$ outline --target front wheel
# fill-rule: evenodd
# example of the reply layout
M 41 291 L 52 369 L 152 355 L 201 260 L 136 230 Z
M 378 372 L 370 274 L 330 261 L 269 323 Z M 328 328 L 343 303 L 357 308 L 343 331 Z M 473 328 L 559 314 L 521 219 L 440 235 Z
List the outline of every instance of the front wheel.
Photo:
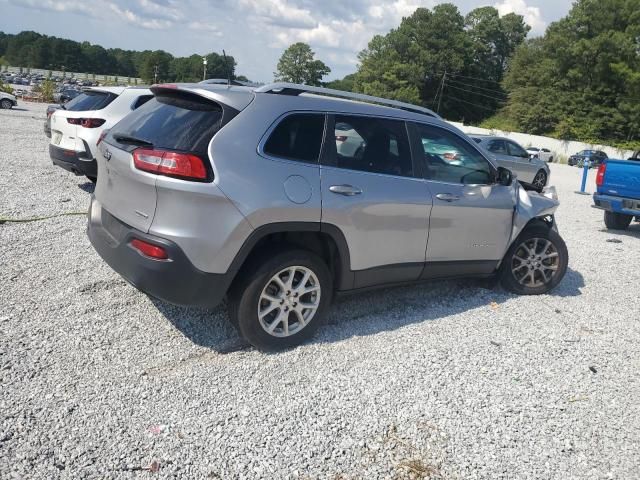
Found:
M 540 223 L 526 227 L 513 244 L 505 256 L 500 271 L 500 279 L 504 288 L 515 293 L 523 295 L 536 295 L 546 293 L 558 285 L 564 276 L 568 265 L 568 252 L 565 243 L 558 233 L 544 224 Z
M 605 224 L 608 229 L 619 230 L 623 230 L 627 229 L 633 219 L 633 215 L 627 215 L 608 211 L 604 211 L 604 220 Z
M 259 350 L 272 351 L 293 347 L 311 338 L 321 323 L 323 317 L 331 301 L 333 285 L 331 275 L 324 261 L 314 253 L 302 250 L 289 250 L 255 263 L 253 268 L 247 269 L 236 282 L 229 295 L 229 312 L 232 323 L 236 326 L 243 337 Z
M 532 184 L 534 188 L 538 191 L 542 191 L 545 186 L 547 182 L 547 173 L 543 170 L 539 170 L 536 174 L 533 180 Z
M 13 103 L 10 100 L 4 99 L 0 102 L 0 107 L 3 109 L 10 109 L 13 107 Z

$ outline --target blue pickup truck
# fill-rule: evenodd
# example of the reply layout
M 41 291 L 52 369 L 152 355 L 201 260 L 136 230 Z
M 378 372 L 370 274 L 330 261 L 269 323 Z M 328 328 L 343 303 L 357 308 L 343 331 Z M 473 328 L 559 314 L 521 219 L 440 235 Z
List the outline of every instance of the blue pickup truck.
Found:
M 594 207 L 604 210 L 604 221 L 607 229 L 625 230 L 634 218 L 640 222 L 640 151 L 636 151 L 630 159 L 626 160 L 606 159 L 599 165 L 596 178 L 597 191 L 594 195 Z

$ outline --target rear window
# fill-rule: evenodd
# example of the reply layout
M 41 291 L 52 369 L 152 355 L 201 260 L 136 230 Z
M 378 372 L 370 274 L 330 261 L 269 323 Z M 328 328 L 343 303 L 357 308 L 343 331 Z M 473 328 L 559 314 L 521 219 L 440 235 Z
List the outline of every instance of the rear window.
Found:
M 198 153 L 206 155 L 208 144 L 216 132 L 221 128 L 223 113 L 220 105 L 197 95 L 173 92 L 156 96 L 135 110 L 114 126 L 110 131 L 110 137 L 124 136 L 134 138 L 152 144 L 154 148 Z
M 69 101 L 64 107 L 66 110 L 73 111 L 84 111 L 101 110 L 110 104 L 118 96 L 110 92 L 92 91 L 86 91 Z

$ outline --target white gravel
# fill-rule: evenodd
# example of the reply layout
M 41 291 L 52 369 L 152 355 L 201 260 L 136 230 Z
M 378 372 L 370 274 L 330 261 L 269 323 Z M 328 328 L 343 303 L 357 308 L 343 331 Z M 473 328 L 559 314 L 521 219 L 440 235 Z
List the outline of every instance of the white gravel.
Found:
M 355 296 L 339 300 L 314 342 L 285 353 L 265 354 L 244 347 L 226 321 L 224 308 L 211 312 L 174 307 L 154 301 L 129 286 L 94 253 L 85 235 L 85 217 L 64 217 L 32 223 L 0 225 L 0 478 L 297 478 L 348 479 L 409 478 L 488 479 L 639 478 L 640 465 L 640 224 L 623 233 L 605 232 L 601 212 L 590 208 L 591 197 L 573 194 L 579 185 L 579 170 L 553 164 L 551 173 L 562 202 L 556 219 L 570 251 L 569 272 L 554 293 L 539 297 L 518 297 L 476 282 L 445 282 Z M 45 106 L 21 104 L 25 110 L 0 111 L 0 216 L 27 217 L 87 209 L 90 184 L 51 165 L 42 128 Z

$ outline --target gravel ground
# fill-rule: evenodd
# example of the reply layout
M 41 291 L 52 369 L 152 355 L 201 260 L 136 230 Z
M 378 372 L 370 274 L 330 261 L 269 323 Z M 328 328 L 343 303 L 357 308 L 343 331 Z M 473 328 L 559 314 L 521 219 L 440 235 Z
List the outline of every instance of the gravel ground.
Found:
M 394 478 L 498 479 L 640 478 L 640 224 L 623 233 L 605 232 L 601 212 L 590 208 L 591 198 L 573 193 L 579 185 L 578 169 L 554 164 L 552 178 L 562 199 L 557 218 L 570 252 L 569 272 L 553 294 L 536 297 L 518 297 L 476 282 L 445 282 L 358 295 L 339 300 L 314 342 L 284 353 L 266 354 L 245 347 L 226 321 L 224 307 L 212 312 L 174 307 L 152 300 L 125 283 L 94 253 L 86 237 L 84 216 L 68 216 L 32 223 L 0 225 L 0 478 L 256 478 L 361 479 Z M 0 217 L 27 217 L 86 210 L 92 185 L 51 165 L 42 128 L 45 106 L 21 104 L 22 109 L 0 112 Z

